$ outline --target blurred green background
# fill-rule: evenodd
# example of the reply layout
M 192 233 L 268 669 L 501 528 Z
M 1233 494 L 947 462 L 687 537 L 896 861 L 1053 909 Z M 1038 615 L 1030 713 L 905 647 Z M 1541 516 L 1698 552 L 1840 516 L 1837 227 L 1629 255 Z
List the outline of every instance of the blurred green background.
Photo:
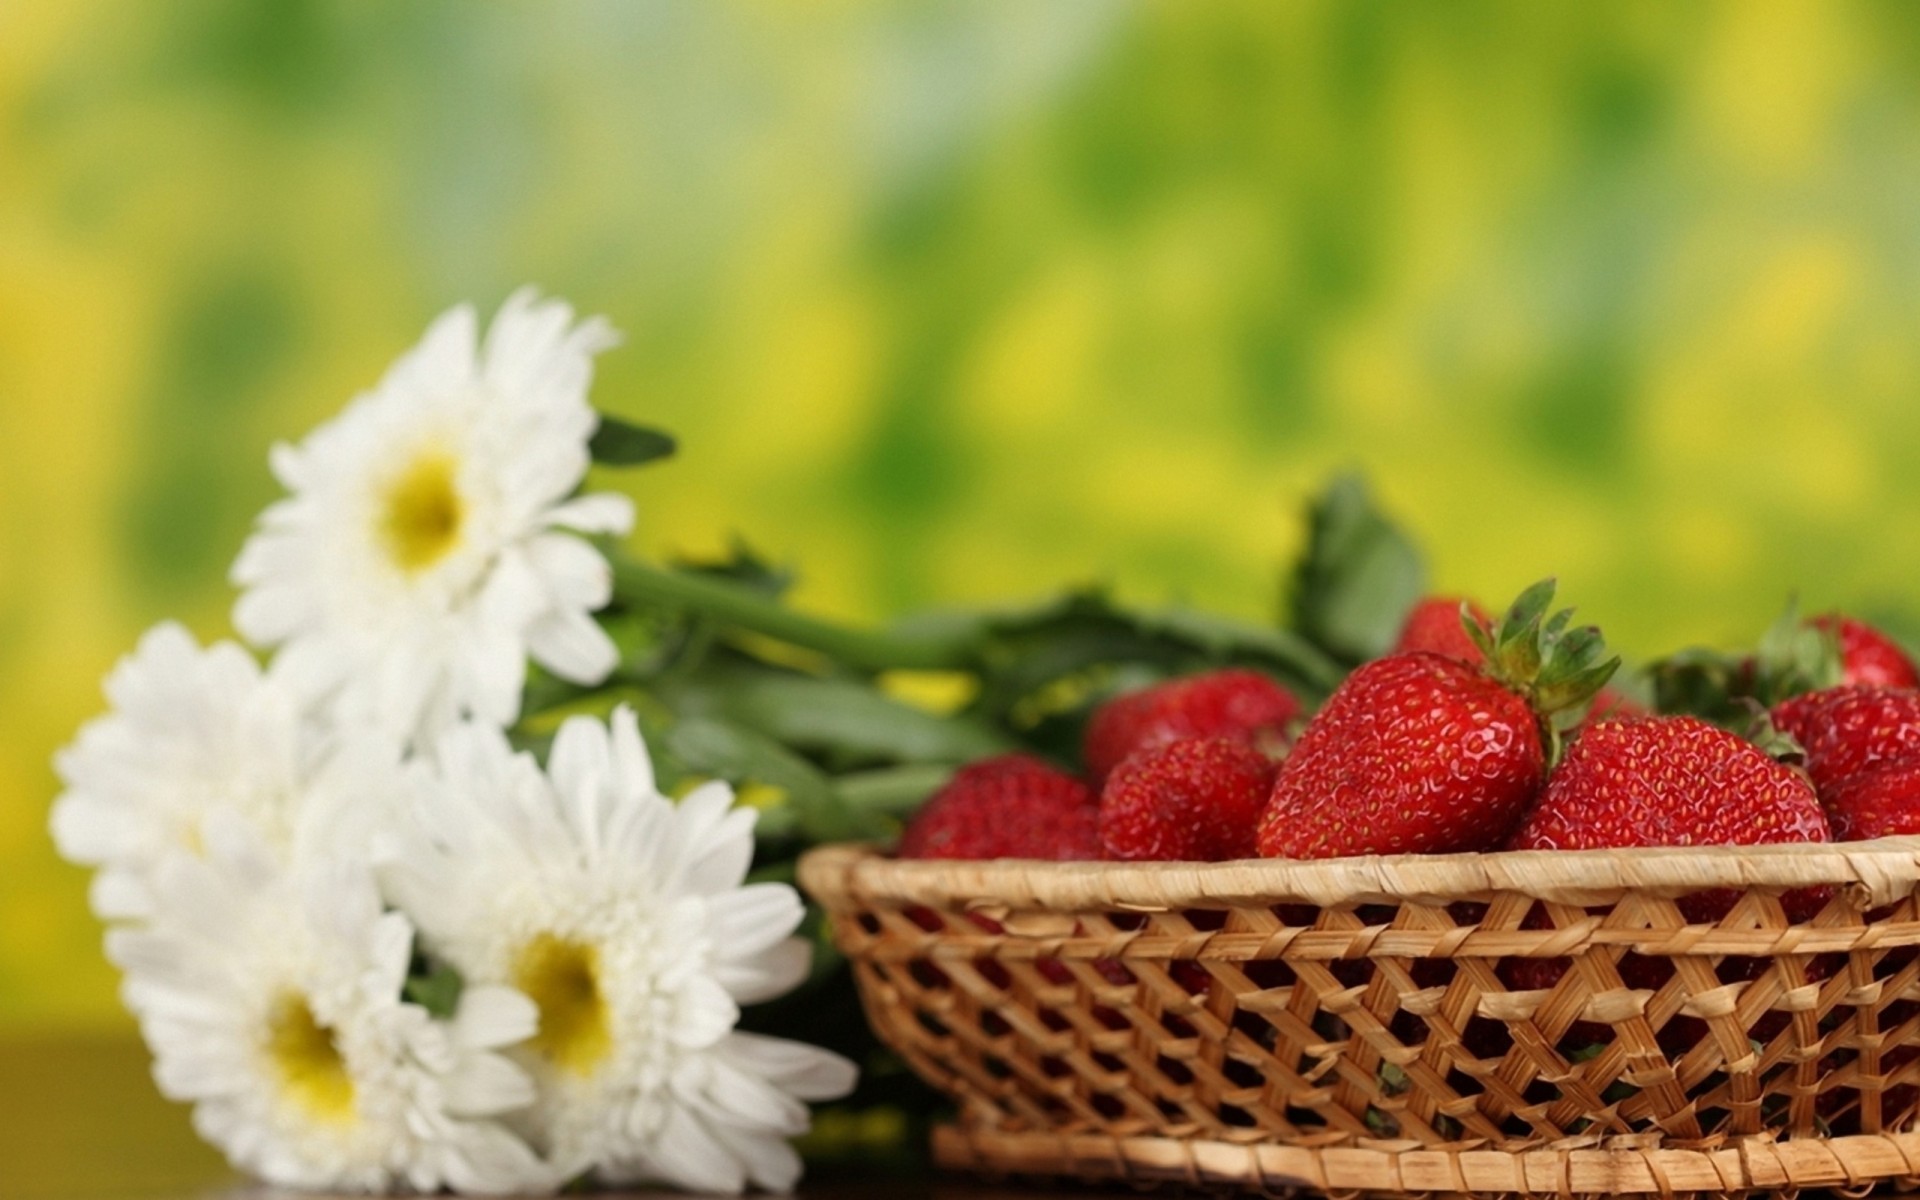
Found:
M 177 615 L 208 636 L 225 631 L 227 565 L 272 488 L 264 452 L 334 412 L 455 300 L 491 307 L 529 281 L 612 318 L 628 342 L 603 360 L 598 402 L 682 435 L 680 461 L 633 478 L 647 552 L 716 552 L 736 530 L 802 571 L 802 603 L 861 618 L 1107 578 L 1138 600 L 1181 598 L 1242 616 L 1270 613 L 1302 499 L 1334 469 L 1357 465 L 1430 549 L 1438 583 L 1497 600 L 1547 572 L 1631 654 L 1752 635 L 1797 587 L 1809 604 L 1899 609 L 1920 562 L 1920 236 L 1920 19 L 1900 3 L 1661 4 L 908 2 L 895 4 L 107 2 L 0 0 L 0 1031 L 22 1036 L 121 1024 L 79 872 L 57 863 L 45 833 L 53 751 L 100 705 L 99 678 L 148 624 Z

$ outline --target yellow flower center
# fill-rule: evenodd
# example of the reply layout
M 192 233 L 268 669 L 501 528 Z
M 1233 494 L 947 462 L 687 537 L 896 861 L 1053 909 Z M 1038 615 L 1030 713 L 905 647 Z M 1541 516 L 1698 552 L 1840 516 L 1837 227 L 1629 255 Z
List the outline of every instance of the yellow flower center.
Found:
M 557 1066 L 582 1077 L 589 1074 L 610 1049 L 612 1038 L 607 1005 L 599 984 L 599 952 L 594 946 L 544 933 L 533 939 L 519 952 L 514 973 L 516 986 L 534 1002 L 539 1009 L 538 1029 L 529 1046 Z
M 465 503 L 457 488 L 457 463 L 450 454 L 431 450 L 417 458 L 387 488 L 380 516 L 380 531 L 386 547 L 394 562 L 405 571 L 418 572 L 440 561 L 458 545 L 465 518 Z
M 354 1087 L 330 1029 L 319 1022 L 305 998 L 290 992 L 279 999 L 269 1014 L 267 1045 L 269 1057 L 279 1073 L 286 1093 L 317 1119 L 335 1121 L 351 1119 L 354 1109 Z

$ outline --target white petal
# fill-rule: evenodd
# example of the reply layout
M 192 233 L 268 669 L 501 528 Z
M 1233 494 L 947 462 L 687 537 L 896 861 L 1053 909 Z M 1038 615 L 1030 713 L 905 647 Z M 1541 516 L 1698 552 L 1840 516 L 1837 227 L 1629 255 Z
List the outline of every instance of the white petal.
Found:
M 459 1007 L 453 1019 L 453 1036 L 460 1045 L 477 1049 L 498 1049 L 529 1039 L 537 1032 L 538 1008 L 530 999 L 516 989 L 497 985 L 478 984 L 463 989 Z
M 705 1124 L 683 1108 L 675 1108 L 648 1158 L 652 1171 L 665 1181 L 690 1190 L 734 1194 L 743 1191 L 747 1182 L 745 1170 L 727 1145 L 718 1140 Z
M 246 591 L 236 600 L 232 615 L 234 627 L 250 642 L 259 646 L 272 646 L 283 642 L 304 626 L 312 618 L 312 598 L 295 589 L 267 584 Z
M 712 1045 L 726 1036 L 739 1020 L 739 1007 L 720 985 L 708 977 L 696 976 L 682 991 L 671 1036 L 677 1045 L 695 1049 Z
M 577 537 L 564 534 L 547 534 L 532 539 L 525 548 L 529 559 L 556 604 L 563 608 L 596 612 L 607 605 L 611 597 L 612 575 L 606 560 L 597 549 Z
M 635 518 L 634 505 L 631 498 L 622 494 L 601 492 L 584 495 L 547 510 L 547 520 L 552 525 L 585 533 L 623 536 L 631 532 Z
M 72 862 L 88 865 L 104 863 L 125 853 L 130 849 L 130 828 L 123 815 L 85 795 L 67 792 L 56 801 L 50 815 L 51 832 L 61 855 Z
M 549 773 L 565 814 L 582 850 L 590 856 L 598 855 L 605 830 L 607 793 L 612 768 L 605 726 L 590 717 L 576 716 L 565 721 L 556 735 L 549 758 Z
M 799 1098 L 811 1101 L 826 1101 L 840 1098 L 850 1093 L 857 1082 L 859 1068 L 843 1056 L 803 1043 L 737 1031 L 726 1040 L 725 1052 L 747 1070 L 764 1078 Z
M 778 1136 L 758 1134 L 743 1130 L 721 1127 L 716 1130 L 717 1136 L 726 1143 L 747 1171 L 750 1181 L 755 1187 L 777 1194 L 786 1194 L 793 1191 L 804 1171 L 800 1156 L 787 1141 Z
M 526 678 L 526 658 L 521 642 L 509 626 L 492 625 L 475 631 L 470 649 L 464 660 L 469 672 L 466 689 L 469 705 L 474 715 L 494 725 L 505 727 L 517 720 Z
M 721 961 L 714 964 L 714 976 L 739 1004 L 748 1005 L 764 1002 L 785 994 L 805 980 L 811 968 L 813 946 L 803 939 L 792 938 L 745 961 Z
M 683 1096 L 710 1116 L 716 1126 L 756 1129 L 785 1136 L 794 1136 L 806 1132 L 810 1118 L 807 1106 L 769 1081 L 757 1078 L 720 1056 L 714 1056 L 703 1076 L 691 1087 L 676 1079 L 676 1086 Z
M 536 1095 L 532 1081 L 523 1071 L 498 1054 L 469 1055 L 456 1070 L 446 1078 L 447 1110 L 455 1116 L 474 1117 L 495 1116 L 526 1107 L 533 1103 Z
M 485 588 L 478 600 L 477 611 L 486 624 L 501 630 L 517 633 L 550 609 L 551 603 L 545 584 L 528 555 L 518 547 L 501 556 L 487 580 Z
M 651 758 L 639 728 L 637 716 L 631 706 L 623 703 L 615 708 L 609 719 L 609 742 L 617 778 L 623 791 L 629 794 L 654 794 L 657 790 Z
M 472 306 L 463 304 L 450 309 L 433 321 L 419 343 L 396 362 L 380 383 L 383 390 L 407 393 L 436 393 L 459 390 L 468 386 L 475 370 L 478 319 Z
M 567 1181 L 566 1176 L 540 1160 L 524 1142 L 497 1125 L 475 1125 L 463 1131 L 458 1154 L 450 1158 L 445 1171 L 445 1182 L 457 1192 L 488 1195 L 543 1195 L 552 1193 Z
M 618 649 L 608 634 L 591 618 L 577 611 L 558 610 L 548 614 L 527 630 L 528 652 L 544 667 L 563 679 L 582 686 L 593 686 L 605 680 L 619 662 Z
M 108 869 L 95 876 L 89 888 L 89 903 L 95 914 L 102 919 L 136 919 L 150 915 L 152 904 L 151 896 L 143 881 L 129 872 Z
M 751 885 L 715 896 L 709 904 L 709 929 L 719 955 L 734 960 L 750 958 L 785 940 L 799 925 L 806 911 L 796 890 L 787 884 L 770 882 Z

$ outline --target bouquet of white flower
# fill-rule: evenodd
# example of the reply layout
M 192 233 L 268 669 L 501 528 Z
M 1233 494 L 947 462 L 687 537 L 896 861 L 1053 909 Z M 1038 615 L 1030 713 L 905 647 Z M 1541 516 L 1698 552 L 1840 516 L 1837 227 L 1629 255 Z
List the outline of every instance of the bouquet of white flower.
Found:
M 848 1093 L 855 1065 L 813 1046 L 738 1031 L 740 1006 L 783 994 L 809 973 L 801 900 L 788 882 L 749 882 L 756 814 L 716 778 L 673 800 L 662 794 L 633 710 L 564 719 L 543 763 L 508 739 L 522 713 L 530 658 L 547 682 L 581 690 L 604 682 L 622 658 L 595 614 L 614 596 L 606 553 L 580 535 L 626 533 L 632 506 L 620 495 L 579 493 L 597 442 L 604 458 L 640 459 L 671 444 L 648 432 L 601 421 L 587 401 L 593 355 L 614 342 L 608 326 L 522 292 L 481 336 L 471 308 L 452 310 L 368 392 L 299 445 L 276 447 L 272 467 L 290 494 L 265 512 L 234 568 L 237 629 L 272 657 L 265 667 L 230 641 L 203 648 L 177 624 L 157 627 L 106 682 L 112 708 L 61 754 L 53 833 L 67 857 L 99 868 L 92 895 L 167 1096 L 193 1103 L 196 1128 L 241 1167 L 277 1184 L 341 1189 L 500 1192 L 552 1189 L 588 1173 L 606 1182 L 650 1180 L 706 1190 L 791 1187 L 801 1167 L 788 1139 L 808 1129 L 808 1102 Z

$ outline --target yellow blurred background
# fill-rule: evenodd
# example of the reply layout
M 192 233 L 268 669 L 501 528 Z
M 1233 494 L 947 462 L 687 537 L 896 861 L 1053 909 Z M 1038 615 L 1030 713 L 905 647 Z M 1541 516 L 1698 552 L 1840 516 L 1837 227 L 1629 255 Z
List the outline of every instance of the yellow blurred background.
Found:
M 33 1034 L 121 1024 L 79 871 L 58 864 L 45 833 L 53 751 L 100 705 L 99 678 L 148 624 L 175 615 L 210 637 L 226 631 L 225 568 L 272 489 L 265 451 L 332 413 L 454 301 L 492 306 L 529 281 L 612 318 L 628 340 L 601 363 L 599 403 L 682 436 L 681 459 L 632 478 L 647 552 L 715 552 L 736 531 L 801 571 L 804 604 L 874 619 L 931 602 L 1026 596 L 1090 578 L 1251 617 L 1270 613 L 1303 498 L 1334 469 L 1357 465 L 1429 549 L 1437 583 L 1497 600 L 1546 572 L 1631 655 L 1753 634 L 1796 588 L 1809 605 L 1920 612 L 1920 264 L 1920 18 L 1899 3 L 1660 4 L 923 2 L 454 4 L 0 1 L 0 1033 Z

